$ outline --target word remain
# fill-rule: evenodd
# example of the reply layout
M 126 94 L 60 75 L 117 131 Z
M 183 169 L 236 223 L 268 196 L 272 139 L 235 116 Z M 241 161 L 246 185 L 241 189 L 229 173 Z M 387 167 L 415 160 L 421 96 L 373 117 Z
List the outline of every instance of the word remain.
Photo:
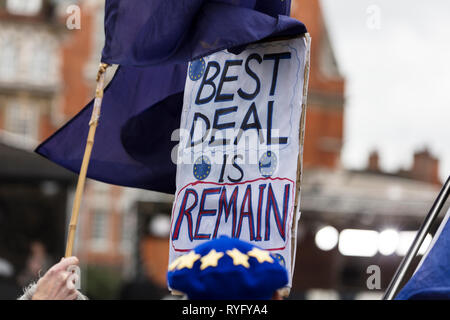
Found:
M 227 189 L 227 186 L 216 186 L 199 190 L 192 187 L 184 190 L 172 232 L 172 240 L 178 240 L 181 234 L 183 223 L 187 224 L 187 236 L 191 242 L 195 240 L 209 240 L 226 233 L 231 237 L 240 238 L 245 220 L 248 226 L 248 241 L 271 241 L 271 218 L 275 220 L 275 224 L 279 236 L 284 241 L 286 237 L 286 229 L 290 199 L 292 202 L 291 193 L 293 188 L 292 183 L 275 183 L 264 180 L 258 186 L 250 184 L 236 186 Z M 277 199 L 275 194 L 283 194 L 283 199 Z M 202 222 L 207 226 L 202 229 Z M 183 239 L 187 237 L 184 233 Z

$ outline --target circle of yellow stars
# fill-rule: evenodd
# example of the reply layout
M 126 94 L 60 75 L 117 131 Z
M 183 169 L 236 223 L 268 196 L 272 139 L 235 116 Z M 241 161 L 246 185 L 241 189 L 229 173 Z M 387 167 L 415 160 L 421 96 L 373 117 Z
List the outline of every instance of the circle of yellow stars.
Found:
M 208 157 L 202 156 L 196 160 L 196 161 L 193 168 L 193 173 L 195 178 L 199 180 L 204 180 L 210 174 L 211 168 L 211 162 Z M 199 166 L 204 165 L 206 164 L 206 169 L 201 175 L 198 171 Z
M 209 267 L 217 267 L 219 260 L 226 255 L 222 252 L 218 252 L 213 248 L 209 253 L 201 257 L 201 255 L 196 253 L 192 250 L 187 254 L 180 256 L 171 263 L 168 268 L 169 271 L 179 270 L 185 268 L 192 269 L 196 261 L 200 259 L 201 264 L 200 266 L 200 270 L 204 270 Z M 250 256 L 256 259 L 260 263 L 268 262 L 269 263 L 275 263 L 269 252 L 255 247 L 246 253 L 242 252 L 236 248 L 226 251 L 226 253 L 233 261 L 233 265 L 238 266 L 240 265 L 246 268 L 250 267 L 249 260 Z
M 202 59 L 196 60 L 190 63 L 189 72 L 189 76 L 191 80 L 196 81 L 200 79 L 203 75 L 203 74 L 205 67 L 205 60 L 201 58 Z M 194 70 L 196 66 L 200 68 L 200 70 Z M 198 64 L 201 64 L 201 66 L 198 66 Z

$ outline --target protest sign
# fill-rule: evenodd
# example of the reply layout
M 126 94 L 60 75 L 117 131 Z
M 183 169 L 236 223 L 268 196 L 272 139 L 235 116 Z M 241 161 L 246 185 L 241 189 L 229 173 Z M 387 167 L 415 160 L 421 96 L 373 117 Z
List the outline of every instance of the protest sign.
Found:
M 298 196 L 301 171 L 301 166 L 309 50 L 308 38 L 300 37 L 291 39 L 251 44 L 237 55 L 225 50 L 191 62 L 188 69 L 180 128 L 180 140 L 177 152 L 177 186 L 172 214 L 170 241 L 170 262 L 205 241 L 225 235 L 247 241 L 267 250 L 285 266 L 291 275 L 296 242 L 296 228 L 299 216 Z

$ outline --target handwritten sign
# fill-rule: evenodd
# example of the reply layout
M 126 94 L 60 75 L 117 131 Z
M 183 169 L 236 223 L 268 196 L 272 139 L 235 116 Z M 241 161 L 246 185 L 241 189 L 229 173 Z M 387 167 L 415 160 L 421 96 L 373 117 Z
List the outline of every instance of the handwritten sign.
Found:
M 302 149 L 300 141 L 300 121 L 302 109 L 305 67 L 307 56 L 307 45 L 304 37 L 286 40 L 249 45 L 244 51 L 237 55 L 224 50 L 190 63 L 186 82 L 183 111 L 181 120 L 177 167 L 177 189 L 172 214 L 170 241 L 170 262 L 180 255 L 192 249 L 203 242 L 225 235 L 253 243 L 270 251 L 292 273 L 291 257 L 296 245 L 291 243 L 292 233 L 296 231 L 298 213 L 294 212 L 297 186 L 299 153 Z

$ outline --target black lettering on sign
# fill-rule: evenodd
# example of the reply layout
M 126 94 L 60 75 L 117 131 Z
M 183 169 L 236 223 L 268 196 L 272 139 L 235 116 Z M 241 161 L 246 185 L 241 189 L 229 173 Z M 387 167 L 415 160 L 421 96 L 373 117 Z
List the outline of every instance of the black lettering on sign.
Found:
M 217 109 L 214 116 L 213 127 L 211 138 L 209 144 L 210 146 L 214 146 L 225 145 L 229 144 L 229 139 L 222 139 L 216 140 L 215 137 L 217 130 L 222 130 L 232 128 L 234 128 L 235 124 L 235 122 L 231 122 L 219 123 L 219 117 L 222 116 L 229 114 L 233 112 L 236 112 L 238 108 L 237 106 L 233 106 L 233 107 L 224 108 L 220 109 Z
M 261 123 L 260 123 L 257 111 L 256 104 L 253 102 L 249 108 L 244 118 L 239 131 L 235 139 L 234 144 L 237 145 L 244 131 L 250 129 L 256 129 L 259 137 L 260 143 L 264 143 L 264 139 L 261 130 L 262 130 Z M 251 117 L 253 116 L 254 121 L 249 123 L 250 117 Z
M 202 143 L 203 143 L 208 134 L 208 132 L 210 128 L 210 124 L 209 120 L 206 116 L 198 112 L 194 114 L 193 121 L 190 133 L 190 145 L 192 147 L 195 145 Z M 193 141 L 193 137 L 198 117 L 199 118 L 201 118 L 204 122 L 206 124 L 206 128 L 205 132 L 199 140 L 195 141 Z M 189 145 L 187 146 L 188 148 L 189 146 Z
M 281 58 L 282 59 L 291 59 L 291 53 L 289 52 L 284 52 L 282 53 L 268 54 L 264 55 L 263 59 L 266 60 L 274 60 L 274 65 L 272 81 L 270 92 L 270 96 L 273 96 L 275 93 L 278 75 L 279 66 Z
M 243 156 L 241 155 L 235 155 L 233 158 L 232 162 L 232 166 L 236 168 L 240 173 L 240 174 L 239 178 L 235 179 L 234 179 L 229 176 L 228 177 L 229 181 L 233 182 L 231 183 L 236 183 L 241 181 L 242 180 L 244 176 L 244 172 L 243 170 L 236 162 L 237 159 L 243 159 Z
M 272 125 L 273 109 L 274 101 L 269 101 L 268 104 L 268 109 L 267 116 L 268 114 L 267 121 L 267 145 L 278 144 L 287 144 L 289 138 L 285 137 L 273 137 L 272 139 Z
M 227 76 L 228 71 L 229 67 L 234 66 L 238 66 L 242 65 L 243 60 L 227 60 L 225 63 L 221 78 L 220 79 L 219 84 L 217 90 L 217 94 L 215 100 L 215 102 L 217 102 L 232 101 L 234 97 L 234 94 L 222 94 L 222 90 L 224 82 L 229 82 L 236 81 L 238 80 L 238 76 Z
M 254 79 L 256 83 L 256 87 L 254 92 L 252 93 L 248 93 L 244 91 L 240 88 L 238 91 L 238 94 L 242 99 L 251 100 L 255 99 L 257 95 L 258 95 L 260 91 L 261 83 L 259 78 L 257 74 L 251 69 L 249 64 L 251 60 L 255 60 L 260 64 L 261 64 L 263 60 L 262 60 L 261 56 L 255 53 L 250 55 L 249 56 L 246 61 L 245 66 L 245 70 L 248 75 Z
M 220 66 L 218 62 L 214 61 L 209 61 L 208 64 L 199 89 L 195 102 L 198 105 L 205 104 L 211 101 L 214 97 L 216 93 L 216 86 L 214 82 L 214 79 L 219 75 L 220 71 Z M 204 88 L 205 85 L 210 85 L 213 89 L 213 91 L 211 95 L 207 97 L 203 98 L 201 98 L 202 92 Z M 214 67 L 216 70 L 214 74 L 214 75 L 209 78 L 208 77 L 210 70 L 211 67 Z

